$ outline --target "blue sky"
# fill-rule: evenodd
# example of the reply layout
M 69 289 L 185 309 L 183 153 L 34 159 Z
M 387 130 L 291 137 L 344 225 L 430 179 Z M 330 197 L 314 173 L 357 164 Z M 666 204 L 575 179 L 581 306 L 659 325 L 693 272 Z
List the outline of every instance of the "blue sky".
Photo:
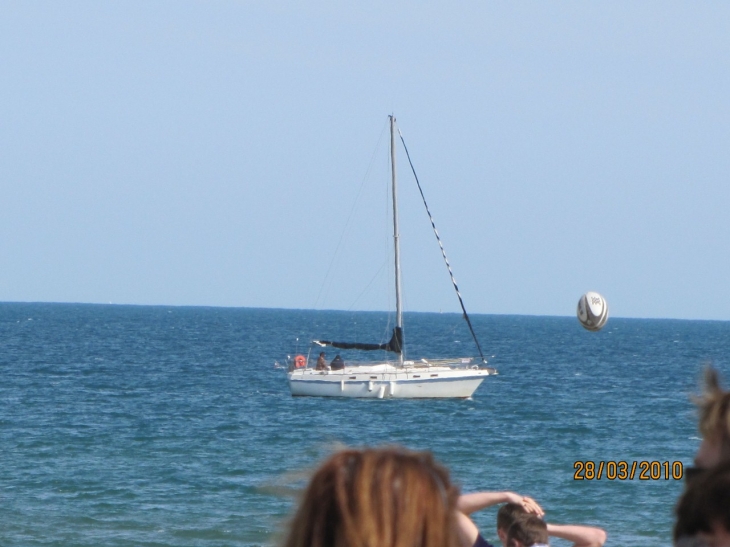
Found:
M 464 2 L 449 6 L 441 2 L 79 2 L 0 2 L 0 300 L 345 309 L 387 309 L 392 303 L 387 204 L 387 116 L 393 111 L 403 132 L 470 313 L 571 315 L 582 292 L 595 289 L 607 298 L 613 316 L 730 320 L 730 153 L 730 5 L 719 2 Z M 458 311 L 458 305 L 401 151 L 400 158 L 404 287 L 407 311 Z

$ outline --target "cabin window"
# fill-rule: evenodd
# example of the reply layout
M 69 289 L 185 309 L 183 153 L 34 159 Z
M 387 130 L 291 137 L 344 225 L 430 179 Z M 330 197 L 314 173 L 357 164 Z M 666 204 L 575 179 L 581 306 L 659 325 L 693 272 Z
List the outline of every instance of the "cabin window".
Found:
M 413 378 L 420 378 L 420 375 L 413 375 Z
M 377 379 L 377 376 L 370 376 L 370 379 Z
M 431 374 L 431 377 L 436 377 L 439 375 L 437 374 Z
M 356 380 L 356 377 L 354 376 L 347 378 L 351 380 Z

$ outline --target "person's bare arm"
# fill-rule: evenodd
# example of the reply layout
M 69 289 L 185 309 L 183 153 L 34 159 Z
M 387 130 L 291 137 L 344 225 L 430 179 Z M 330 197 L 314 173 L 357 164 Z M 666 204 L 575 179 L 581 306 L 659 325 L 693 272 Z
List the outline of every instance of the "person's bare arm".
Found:
M 469 517 L 472 513 L 491 506 L 503 503 L 512 503 L 521 504 L 527 512 L 541 516 L 545 514 L 540 506 L 531 498 L 511 492 L 478 492 L 459 496 L 457 501 L 456 522 L 460 547 L 473 547 L 479 533 L 479 529 Z
M 561 538 L 573 542 L 575 547 L 602 547 L 606 541 L 607 535 L 605 531 L 598 527 L 594 527 L 575 525 L 561 525 L 547 524 L 548 535 Z
M 458 536 L 460 547 L 473 547 L 476 541 L 479 531 L 477 527 L 471 519 L 463 513 L 459 511 L 456 511 L 456 523 Z
M 457 510 L 463 514 L 468 515 L 485 508 L 502 503 L 514 503 L 522 505 L 527 512 L 541 516 L 545 514 L 542 508 L 531 498 L 514 493 L 515 492 L 480 492 L 468 494 L 463 494 L 458 498 L 457 505 Z

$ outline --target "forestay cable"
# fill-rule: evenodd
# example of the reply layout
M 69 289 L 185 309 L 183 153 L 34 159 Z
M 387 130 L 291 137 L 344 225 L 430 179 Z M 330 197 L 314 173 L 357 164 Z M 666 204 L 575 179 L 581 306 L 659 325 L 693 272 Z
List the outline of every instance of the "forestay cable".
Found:
M 413 173 L 426 210 L 428 215 L 435 235 L 438 242 L 453 285 L 463 312 L 463 316 L 466 321 L 476 345 L 483 363 L 487 363 L 466 310 L 459 290 L 441 240 L 437 230 L 432 216 L 429 209 L 422 189 L 403 137 L 399 127 L 398 133 L 405 150 L 411 169 Z

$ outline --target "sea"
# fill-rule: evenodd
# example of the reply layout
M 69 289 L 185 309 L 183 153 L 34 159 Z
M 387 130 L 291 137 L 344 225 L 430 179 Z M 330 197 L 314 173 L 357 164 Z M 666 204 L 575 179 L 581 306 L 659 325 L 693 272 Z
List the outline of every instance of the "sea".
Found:
M 691 396 L 699 391 L 704 367 L 713 366 L 730 377 L 730 322 L 610 318 L 602 332 L 588 332 L 572 317 L 477 315 L 470 317 L 488 362 L 500 372 L 487 378 L 468 400 L 361 400 L 330 398 L 292 398 L 286 381 L 286 357 L 309 351 L 312 337 L 374 342 L 389 338 L 393 317 L 379 312 L 25 303 L 0 303 L 0 546 L 277 546 L 310 471 L 330 453 L 343 447 L 395 445 L 432 452 L 464 492 L 507 490 L 534 497 L 545 509 L 548 522 L 596 525 L 608 531 L 608 546 L 670 546 L 674 507 L 683 487 L 683 469 L 690 465 L 700 441 Z M 405 341 L 409 359 L 475 355 L 476 348 L 459 313 L 405 313 Z M 494 508 L 473 515 L 484 536 L 496 543 Z M 636 461 L 635 474 L 621 478 L 621 461 L 629 472 Z

